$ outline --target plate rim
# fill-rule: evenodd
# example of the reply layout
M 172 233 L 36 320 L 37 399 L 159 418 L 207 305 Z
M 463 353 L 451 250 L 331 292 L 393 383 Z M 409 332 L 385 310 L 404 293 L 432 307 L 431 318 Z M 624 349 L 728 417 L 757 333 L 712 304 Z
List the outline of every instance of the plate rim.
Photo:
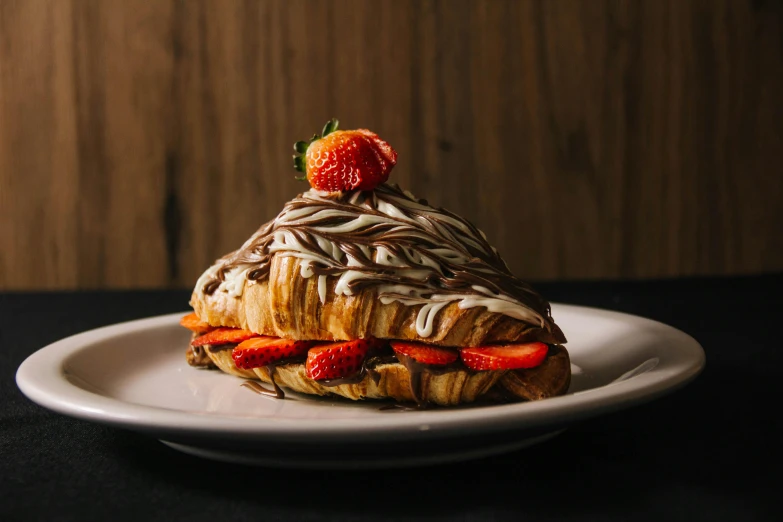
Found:
M 556 427 L 650 401 L 681 388 L 696 378 L 705 369 L 706 357 L 702 346 L 687 333 L 661 322 L 636 315 L 593 307 L 551 302 L 553 310 L 570 311 L 617 319 L 652 328 L 676 341 L 681 358 L 671 362 L 669 353 L 653 370 L 626 380 L 540 401 L 453 410 L 446 409 L 379 416 L 370 423 L 363 419 L 341 419 L 333 424 L 322 419 L 297 419 L 228 417 L 136 404 L 91 392 L 71 382 L 65 375 L 64 363 L 75 354 L 98 341 L 136 331 L 177 323 L 186 311 L 149 317 L 107 325 L 72 335 L 40 348 L 24 360 L 16 372 L 16 383 L 23 394 L 38 405 L 61 414 L 97 423 L 170 437 L 179 435 L 200 438 L 275 440 L 282 437 L 288 442 L 324 442 L 328 440 L 397 440 L 461 436 L 477 433 Z

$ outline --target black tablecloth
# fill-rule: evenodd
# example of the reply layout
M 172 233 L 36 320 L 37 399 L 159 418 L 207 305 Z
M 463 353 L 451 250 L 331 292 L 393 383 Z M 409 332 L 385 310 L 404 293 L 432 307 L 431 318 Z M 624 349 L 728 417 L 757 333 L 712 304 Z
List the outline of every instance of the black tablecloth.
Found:
M 773 520 L 780 514 L 779 477 L 781 430 L 778 377 L 783 366 L 781 344 L 776 335 L 782 318 L 783 275 L 744 278 L 635 282 L 552 283 L 536 285 L 550 300 L 608 308 L 654 318 L 690 333 L 704 346 L 708 358 L 705 372 L 687 387 L 651 403 L 575 425 L 560 436 L 526 450 L 468 462 L 415 469 L 349 472 L 265 470 L 208 461 L 178 453 L 147 436 L 59 416 L 32 404 L 17 390 L 13 375 L 25 357 L 46 344 L 87 329 L 122 321 L 186 309 L 188 291 L 0 294 L 0 520 L 309 520 L 426 519 L 439 520 L 729 520 L 734 521 Z

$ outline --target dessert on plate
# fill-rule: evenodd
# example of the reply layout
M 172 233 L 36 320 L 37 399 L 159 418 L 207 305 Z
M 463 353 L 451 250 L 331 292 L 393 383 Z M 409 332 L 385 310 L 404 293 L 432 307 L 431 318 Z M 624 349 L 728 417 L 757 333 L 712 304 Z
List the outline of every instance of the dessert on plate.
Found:
M 536 400 L 566 393 L 571 378 L 565 337 L 552 318 L 548 301 L 514 275 L 480 230 L 456 214 L 432 206 L 387 181 L 398 156 L 391 146 L 369 130 L 337 130 L 337 120 L 329 121 L 319 136 L 295 143 L 294 165 L 312 187 L 287 203 L 275 218 L 262 226 L 240 248 L 217 260 L 197 281 L 190 303 L 194 310 L 180 322 L 194 333 L 186 357 L 191 366 L 213 367 L 242 378 L 271 384 L 279 398 L 286 389 L 307 394 L 340 396 L 350 399 L 390 399 L 399 403 L 450 406 L 478 401 L 497 402 Z M 252 385 L 257 390 L 272 392 L 260 383 Z

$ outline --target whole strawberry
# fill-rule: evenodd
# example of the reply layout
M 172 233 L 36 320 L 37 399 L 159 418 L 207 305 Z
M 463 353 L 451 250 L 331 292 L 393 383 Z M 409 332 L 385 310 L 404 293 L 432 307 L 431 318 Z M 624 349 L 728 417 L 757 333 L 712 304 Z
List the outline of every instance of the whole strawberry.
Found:
M 300 141 L 295 144 L 294 168 L 307 176 L 298 179 L 307 179 L 312 187 L 318 190 L 332 192 L 358 190 L 371 190 L 388 179 L 389 174 L 397 160 L 397 153 L 389 144 L 381 139 L 374 133 L 366 129 L 348 130 L 337 130 L 339 120 L 331 119 L 324 127 L 321 135 L 314 135 L 309 142 Z

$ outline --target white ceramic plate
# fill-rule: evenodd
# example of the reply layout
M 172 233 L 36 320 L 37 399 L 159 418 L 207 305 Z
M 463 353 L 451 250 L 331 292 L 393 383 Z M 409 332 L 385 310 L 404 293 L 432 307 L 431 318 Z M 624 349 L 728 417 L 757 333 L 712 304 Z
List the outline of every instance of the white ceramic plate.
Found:
M 51 344 L 30 356 L 19 368 L 16 382 L 25 395 L 40 405 L 66 415 L 150 434 L 178 450 L 209 458 L 270 466 L 340 468 L 405 466 L 460 460 L 515 450 L 551 437 L 575 421 L 650 400 L 693 380 L 705 365 L 705 355 L 699 344 L 685 333 L 660 323 L 630 315 L 583 307 L 553 304 L 553 315 L 567 336 L 573 371 L 572 384 L 567 395 L 535 402 L 419 411 L 381 410 L 379 402 L 320 398 L 291 393 L 282 401 L 258 395 L 241 386 L 242 379 L 219 372 L 188 367 L 184 355 L 190 334 L 177 324 L 184 312 L 123 323 L 85 332 Z

